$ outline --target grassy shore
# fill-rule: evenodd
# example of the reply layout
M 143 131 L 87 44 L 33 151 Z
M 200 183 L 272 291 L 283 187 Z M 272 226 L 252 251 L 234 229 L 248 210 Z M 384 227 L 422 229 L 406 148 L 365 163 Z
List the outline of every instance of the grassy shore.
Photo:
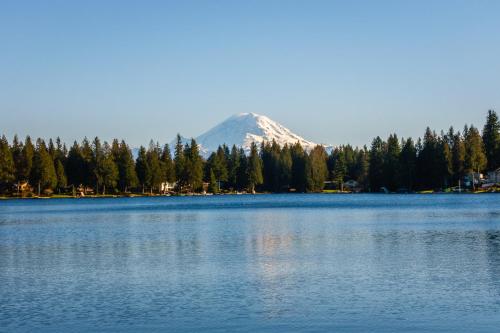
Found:
M 113 198 L 153 197 L 184 196 L 212 196 L 212 193 L 172 193 L 168 194 L 134 193 L 129 193 L 123 194 L 106 194 L 104 195 L 100 194 L 96 195 L 76 196 L 65 194 L 54 194 L 49 196 L 43 195 L 39 196 L 34 194 L 26 196 L 12 195 L 0 195 L 0 200 L 31 199 L 71 199 L 90 198 L 94 199 Z M 427 190 L 422 191 L 413 192 L 409 194 L 420 194 L 424 195 L 435 194 L 461 194 L 450 190 L 441 191 Z M 487 190 L 481 189 L 474 191 L 462 191 L 461 193 L 471 194 L 494 193 L 500 193 L 500 188 L 492 188 Z M 329 190 L 324 190 L 321 192 L 317 192 L 312 194 L 358 194 L 351 191 Z M 249 193 L 229 192 L 214 194 L 216 195 L 231 195 L 254 194 Z M 258 192 L 254 195 L 263 194 L 273 194 L 268 192 Z M 293 194 L 297 192 L 290 192 L 286 194 Z M 367 194 L 371 192 L 358 192 Z M 399 193 L 403 195 L 408 193 Z M 383 193 L 374 193 L 377 194 L 385 194 Z M 279 194 L 285 194 L 284 192 Z

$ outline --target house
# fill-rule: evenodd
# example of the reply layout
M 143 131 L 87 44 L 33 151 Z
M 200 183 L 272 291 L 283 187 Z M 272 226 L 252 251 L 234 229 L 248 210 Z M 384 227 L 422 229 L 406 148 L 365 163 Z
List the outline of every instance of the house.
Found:
M 162 182 L 160 186 L 160 190 L 163 194 L 164 193 L 170 192 L 174 190 L 177 184 L 178 183 L 172 182 Z
M 472 172 L 474 173 L 466 174 L 464 177 L 464 184 L 466 187 L 470 187 L 480 185 L 484 182 L 484 176 L 482 173 Z
M 489 184 L 493 184 L 500 183 L 500 168 L 497 169 L 493 171 L 489 171 L 487 177 L 487 183 Z

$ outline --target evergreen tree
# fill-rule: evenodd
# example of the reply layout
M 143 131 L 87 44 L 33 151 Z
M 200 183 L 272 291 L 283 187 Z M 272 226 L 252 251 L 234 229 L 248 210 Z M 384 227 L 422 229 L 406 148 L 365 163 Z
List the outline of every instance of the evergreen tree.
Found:
M 55 167 L 57 182 L 56 188 L 57 188 L 60 194 L 62 189 L 66 188 L 67 184 L 67 179 L 64 167 L 62 161 L 58 158 L 55 163 Z
M 451 149 L 447 139 L 445 135 L 442 135 L 438 142 L 438 157 L 437 155 L 438 164 L 436 167 L 440 173 L 440 177 L 442 181 L 442 185 L 445 189 L 450 186 L 453 172 L 453 158 Z
M 387 188 L 391 191 L 396 191 L 399 187 L 399 168 L 400 153 L 401 149 L 400 148 L 399 141 L 396 134 L 391 134 L 387 141 L 383 165 L 383 171 L 384 183 Z
M 180 135 L 181 134 L 177 134 L 175 149 L 174 154 L 174 159 L 175 173 L 177 182 L 178 190 L 181 191 L 183 186 L 185 186 L 187 181 L 186 178 L 186 173 L 184 148 L 182 143 L 182 139 Z
M 255 188 L 263 183 L 262 166 L 262 162 L 259 156 L 258 150 L 256 144 L 252 142 L 250 149 L 250 154 L 248 160 L 248 166 L 247 170 L 248 180 L 248 188 L 251 193 L 255 193 Z
M 150 174 L 149 182 L 150 184 L 150 190 L 152 194 L 155 188 L 156 189 L 160 190 L 161 184 L 164 179 L 164 175 L 160 160 L 161 158 L 161 150 L 158 144 L 155 145 L 151 139 L 150 143 L 149 148 L 147 152 L 147 159 L 148 167 Z
M 42 190 L 52 191 L 57 185 L 57 177 L 53 161 L 48 151 L 44 141 L 41 139 L 37 140 L 36 150 L 34 155 L 32 173 L 33 184 L 36 184 L 38 189 L 38 195 L 40 195 Z
M 14 164 L 14 177 L 17 184 L 17 188 L 19 192 L 19 186 L 21 181 L 23 181 L 22 176 L 22 164 L 23 160 L 22 155 L 23 146 L 22 142 L 20 142 L 17 135 L 15 135 L 12 142 L 11 149 L 11 153 Z
M 128 192 L 132 188 L 136 187 L 138 183 L 138 180 L 135 168 L 135 163 L 133 157 L 132 152 L 129 147 L 123 139 L 118 145 L 117 140 L 116 139 L 116 143 L 113 143 L 112 151 L 115 159 L 118 171 L 118 185 L 123 192 Z
M 417 175 L 419 188 L 425 190 L 440 188 L 442 184 L 441 171 L 438 166 L 439 164 L 438 156 L 439 152 L 438 139 L 436 133 L 432 131 L 428 126 L 427 128 L 424 137 L 421 150 L 419 152 L 417 158 Z
M 489 109 L 486 123 L 484 126 L 482 138 L 483 140 L 485 153 L 487 161 L 487 170 L 494 170 L 500 166 L 500 123 L 497 115 L 495 111 Z
M 281 149 L 279 157 L 279 174 L 278 172 L 279 180 L 279 185 L 280 183 L 279 190 L 281 191 L 289 189 L 291 185 L 292 173 L 292 164 L 293 164 L 292 160 L 291 151 L 288 145 L 287 144 Z
M 347 173 L 347 168 L 344 147 L 336 147 L 331 153 L 328 159 L 328 163 L 330 171 L 331 179 L 333 181 L 337 184 L 339 189 L 343 192 L 343 187 L 344 179 Z
M 236 180 L 235 187 L 239 190 L 243 190 L 247 188 L 249 183 L 248 172 L 248 159 L 242 147 L 238 152 L 239 161 L 237 166 L 236 169 Z
M 416 164 L 417 154 L 415 146 L 413 141 L 410 137 L 406 140 L 402 140 L 402 147 L 401 152 L 399 156 L 399 173 L 400 179 L 402 186 L 406 187 L 410 192 L 413 191 L 414 186 L 415 182 L 416 172 Z
M 9 144 L 7 139 L 4 134 L 0 140 L 0 187 L 6 188 L 9 184 L 15 180 L 15 166 L 12 154 Z
M 92 146 L 86 137 L 85 136 L 80 147 L 80 154 L 82 159 L 81 172 L 82 184 L 85 185 L 85 189 L 88 186 L 95 186 L 96 182 L 94 171 L 94 158 L 95 158 Z
M 231 149 L 230 158 L 229 156 L 228 163 L 228 179 L 229 187 L 236 189 L 238 188 L 238 172 L 240 165 L 240 158 L 239 151 L 235 145 L 233 145 Z
M 102 194 L 105 195 L 106 193 L 106 189 L 111 189 L 116 188 L 119 178 L 119 171 L 117 166 L 115 162 L 109 145 L 105 142 L 103 146 L 103 155 L 98 165 L 98 170 L 95 172 L 98 176 L 99 183 L 102 187 Z
M 165 182 L 174 183 L 175 181 L 175 169 L 171 154 L 170 149 L 168 144 L 165 144 L 161 155 L 161 162 L 163 173 L 163 179 Z
M 136 160 L 136 163 L 135 168 L 139 183 L 142 187 L 142 192 L 144 195 L 146 185 L 149 184 L 150 180 L 150 175 L 149 166 L 147 162 L 147 159 L 146 150 L 142 145 L 139 149 L 138 156 Z
M 306 192 L 306 162 L 307 158 L 306 154 L 301 145 L 298 142 L 291 147 L 292 168 L 291 173 L 292 174 L 291 179 L 291 184 L 292 188 L 299 192 Z
M 215 194 L 219 192 L 218 184 L 216 178 L 215 174 L 212 169 L 210 169 L 209 174 L 209 186 L 208 188 L 209 192 Z
M 368 178 L 370 190 L 373 192 L 379 192 L 381 188 L 385 185 L 383 182 L 384 179 L 383 174 L 384 161 L 385 151 L 385 144 L 381 138 L 377 136 L 372 142 L 371 148 L 369 154 L 369 167 Z
M 68 183 L 72 185 L 73 187 L 77 187 L 83 183 L 83 158 L 81 154 L 80 148 L 76 140 L 70 148 L 68 154 L 66 165 L 66 172 Z
M 451 149 L 452 159 L 452 169 L 453 179 L 454 185 L 461 181 L 465 174 L 465 147 L 464 142 L 460 133 L 460 132 L 455 133 L 457 134 L 453 134 L 453 140 Z
M 306 161 L 305 169 L 306 175 L 306 190 L 309 192 L 318 192 L 323 190 L 324 186 L 324 182 L 326 181 L 328 175 L 327 162 L 327 156 L 325 151 L 323 147 L 318 145 L 319 146 L 314 147 L 308 155 Z
M 472 174 L 481 172 L 485 168 L 487 163 L 486 156 L 484 150 L 483 142 L 478 130 L 472 125 L 468 130 L 465 139 L 465 171 Z M 474 180 L 472 185 L 475 186 Z
M 16 168 L 18 176 L 18 180 L 23 181 L 29 181 L 32 169 L 34 153 L 35 153 L 35 148 L 29 136 L 27 136 L 24 143 L 22 150 L 21 157 L 18 167 Z
M 192 191 L 201 191 L 203 184 L 203 161 L 199 153 L 199 149 L 198 145 L 194 139 L 191 139 L 191 145 L 186 145 L 184 153 L 185 167 L 186 179 L 186 183 L 190 186 Z

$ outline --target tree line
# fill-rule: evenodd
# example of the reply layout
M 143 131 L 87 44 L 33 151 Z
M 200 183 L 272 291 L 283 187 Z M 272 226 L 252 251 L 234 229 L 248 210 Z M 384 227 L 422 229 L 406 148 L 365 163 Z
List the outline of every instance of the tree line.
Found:
M 172 154 L 168 144 L 161 146 L 151 140 L 148 147 L 140 147 L 135 159 L 129 145 L 123 140 L 114 139 L 111 143 L 103 142 L 97 137 L 91 142 L 86 138 L 80 143 L 75 141 L 69 148 L 60 139 L 45 141 L 39 137 L 34 143 L 28 135 L 23 142 L 16 135 L 10 144 L 4 134 L 0 140 L 0 192 L 23 195 L 31 193 L 49 195 L 55 193 L 73 194 L 77 192 L 102 194 L 188 192 L 198 192 L 207 191 L 213 193 L 233 191 L 261 192 L 318 192 L 323 190 L 326 184 L 341 191 L 347 181 L 355 181 L 357 187 L 364 191 L 379 192 L 382 187 L 390 191 L 442 190 L 454 186 L 467 175 L 497 169 L 500 165 L 500 123 L 496 112 L 490 110 L 481 134 L 476 127 L 466 125 L 462 131 L 455 131 L 452 127 L 446 132 L 437 133 L 427 128 L 423 137 L 415 141 L 411 138 L 400 138 L 392 133 L 385 141 L 379 137 L 374 138 L 370 146 L 354 147 L 348 144 L 335 147 L 329 154 L 320 144 L 307 152 L 299 143 L 281 146 L 274 142 L 253 143 L 248 151 L 238 147 L 222 145 L 205 160 L 200 153 L 199 147 L 194 139 L 184 145 L 179 134 Z

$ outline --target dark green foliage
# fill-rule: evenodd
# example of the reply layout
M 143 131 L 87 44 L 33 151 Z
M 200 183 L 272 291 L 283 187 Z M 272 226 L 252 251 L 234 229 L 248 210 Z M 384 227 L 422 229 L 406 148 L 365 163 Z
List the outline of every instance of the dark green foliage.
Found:
M 209 184 L 208 191 L 211 193 L 215 194 L 219 192 L 219 189 L 217 180 L 215 174 L 211 168 L 209 171 Z
M 187 183 L 186 176 L 185 158 L 184 149 L 181 136 L 178 133 L 176 140 L 174 155 L 174 160 L 175 172 L 177 183 L 178 190 L 181 191 L 183 186 Z
M 399 169 L 400 185 L 407 190 L 411 192 L 414 188 L 416 177 L 416 165 L 417 153 L 416 148 L 412 139 L 408 138 L 407 140 L 402 140 L 402 147 L 401 152 L 399 156 Z
M 384 177 L 383 172 L 384 164 L 385 148 L 386 144 L 381 138 L 377 136 L 373 141 L 371 147 L 369 155 L 369 159 L 370 161 L 368 177 L 370 191 L 375 192 L 380 192 L 381 187 L 385 186 L 384 181 Z
M 326 152 L 323 147 L 318 145 L 312 149 L 308 156 L 306 160 L 305 168 L 306 182 L 306 190 L 309 192 L 317 192 L 321 191 L 324 187 L 324 183 L 326 180 L 328 175 L 328 171 L 326 162 L 327 160 L 327 156 Z
M 8 187 L 9 184 L 15 180 L 15 166 L 12 153 L 10 149 L 8 141 L 5 136 L 2 136 L 0 140 L 0 186 L 3 188 Z
M 398 139 L 396 134 L 391 134 L 388 139 L 386 144 L 385 155 L 383 161 L 383 178 L 385 187 L 390 191 L 396 191 L 400 186 L 399 163 L 401 150 Z
M 145 191 L 145 187 L 150 183 L 150 173 L 149 166 L 147 162 L 146 150 L 142 145 L 139 149 L 138 156 L 136 160 L 135 168 L 138 179 L 138 181 L 142 188 L 142 193 L 146 192 Z
M 255 143 L 251 144 L 250 154 L 248 159 L 247 170 L 247 178 L 248 176 L 247 182 L 248 188 L 251 193 L 255 193 L 256 186 L 263 184 L 262 166 L 262 162 L 259 156 L 257 147 Z
M 487 161 L 487 166 L 488 170 L 494 170 L 500 166 L 500 123 L 497 115 L 495 111 L 489 110 L 487 115 L 487 119 L 483 129 L 482 139 L 484 144 L 484 148 Z
M 304 150 L 298 142 L 291 147 L 291 157 L 292 161 L 291 176 L 291 187 L 298 192 L 306 192 L 306 165 L 307 155 Z
M 485 168 L 487 163 L 486 156 L 484 150 L 484 145 L 478 130 L 473 125 L 466 131 L 465 140 L 465 164 L 464 162 L 466 172 L 481 172 Z
M 161 184 L 164 180 L 164 175 L 163 170 L 161 164 L 161 154 L 162 152 L 158 143 L 156 144 L 151 140 L 146 154 L 149 173 L 149 181 L 147 182 L 150 188 L 150 192 L 152 193 L 155 191 L 160 191 Z
M 168 144 L 165 144 L 161 155 L 161 161 L 160 159 L 162 169 L 163 181 L 165 182 L 174 183 L 175 181 L 175 167 L 172 158 L 169 146 Z
M 141 191 L 160 192 L 166 183 L 175 183 L 178 192 L 199 192 L 206 188 L 213 193 L 221 191 L 318 192 L 323 190 L 326 180 L 331 180 L 336 188 L 342 189 L 345 182 L 355 180 L 361 189 L 377 192 L 384 188 L 390 191 L 440 190 L 461 184 L 471 176 L 500 167 L 500 125 L 496 112 L 489 110 L 482 136 L 474 126 L 465 126 L 463 132 L 455 132 L 453 128 L 439 134 L 427 127 L 423 139 L 418 138 L 415 142 L 410 138 L 399 141 L 396 134 L 391 134 L 385 143 L 379 136 L 374 139 L 369 150 L 365 146 L 361 148 L 344 145 L 337 146 L 328 157 L 323 146 L 318 146 L 307 153 L 299 144 L 280 146 L 275 142 L 262 142 L 260 151 L 254 142 L 249 152 L 235 146 L 230 149 L 224 144 L 205 161 L 201 155 L 195 139 L 184 145 L 181 136 L 177 136 L 173 160 L 168 145 L 160 146 L 151 141 L 147 150 L 141 146 L 135 162 L 130 147 L 123 141 L 113 140 L 111 146 L 96 137 L 91 144 L 85 137 L 80 145 L 76 140 L 68 151 L 59 138 L 49 139 L 47 145 L 43 139 L 37 139 L 35 148 L 29 136 L 22 142 L 15 135 L 10 145 L 5 136 L 0 138 L 0 191 L 10 193 L 23 186 L 23 192 L 31 190 L 40 194 L 54 191 L 75 193 L 79 188 L 86 192 L 93 187 L 96 193 Z
M 49 153 L 46 146 L 44 141 L 42 139 L 38 139 L 37 141 L 35 154 L 34 155 L 32 171 L 32 183 L 36 185 L 38 194 L 39 195 L 46 190 L 50 191 L 54 189 L 57 185 L 57 177 L 56 172 L 52 158 Z
M 185 181 L 187 186 L 193 191 L 201 191 L 203 184 L 203 161 L 200 155 L 198 145 L 194 139 L 191 139 L 191 144 L 185 146 L 184 153 L 184 161 L 185 165 L 183 173 L 185 174 Z
M 63 164 L 59 158 L 55 163 L 55 168 L 57 180 L 57 184 L 56 186 L 59 192 L 60 193 L 67 185 L 67 180 L 64 167 Z

